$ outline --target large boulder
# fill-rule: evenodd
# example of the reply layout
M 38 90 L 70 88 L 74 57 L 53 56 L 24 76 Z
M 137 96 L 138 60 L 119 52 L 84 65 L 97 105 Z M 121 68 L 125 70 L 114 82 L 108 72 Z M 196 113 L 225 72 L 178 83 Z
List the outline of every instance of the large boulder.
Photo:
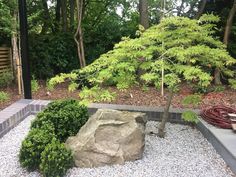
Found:
M 144 150 L 145 142 L 145 126 L 147 121 L 145 113 L 133 112 L 125 112 L 114 110 L 103 109 L 99 109 L 93 116 L 91 116 L 87 123 L 82 127 L 77 135 L 73 137 L 69 137 L 66 142 L 67 148 L 71 149 L 73 154 L 76 166 L 81 167 L 95 167 L 107 165 L 118 164 L 123 164 L 127 161 L 134 161 L 141 158 Z

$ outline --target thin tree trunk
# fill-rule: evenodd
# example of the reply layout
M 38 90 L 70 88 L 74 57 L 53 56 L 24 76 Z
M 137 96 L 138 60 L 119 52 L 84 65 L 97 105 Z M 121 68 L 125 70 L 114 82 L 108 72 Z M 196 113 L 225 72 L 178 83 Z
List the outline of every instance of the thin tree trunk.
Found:
M 207 0 L 202 0 L 200 4 L 199 9 L 197 13 L 194 17 L 194 19 L 199 19 L 204 12 L 207 2 Z
M 77 49 L 79 60 L 79 61 L 81 68 L 85 67 L 86 65 L 84 50 L 83 39 L 82 27 L 81 26 L 83 10 L 83 0 L 76 0 L 77 10 L 77 17 L 78 23 L 76 32 L 74 36 L 74 39 L 77 45 Z
M 15 77 L 17 72 L 17 66 L 16 62 L 19 57 L 19 52 L 17 44 L 17 12 L 14 12 L 13 17 L 13 29 L 11 39 L 12 50 L 13 64 L 13 71 L 15 79 L 16 80 L 18 79 Z
M 217 85 L 221 85 L 222 84 L 221 79 L 221 74 L 219 69 L 217 67 L 214 72 L 214 84 Z
M 44 34 L 48 31 L 49 27 L 50 27 L 52 28 L 50 15 L 48 7 L 47 0 L 42 0 L 43 10 L 43 14 L 44 22 L 41 33 Z M 54 31 L 53 28 L 52 31 Z
M 172 100 L 174 93 L 173 89 L 172 91 L 171 89 L 170 92 L 168 96 L 168 98 L 164 111 L 162 118 L 162 120 L 159 126 L 158 132 L 158 136 L 162 138 L 164 138 L 165 134 L 165 126 L 168 120 L 169 116 L 169 110 Z
M 61 14 L 61 0 L 57 0 L 55 12 L 56 12 L 55 15 L 55 22 L 54 27 L 55 25 L 55 31 L 58 31 L 56 32 L 60 31 L 59 26 L 60 26 Z
M 140 19 L 140 23 L 145 29 L 149 28 L 149 21 L 148 8 L 148 4 L 147 0 L 139 0 L 139 9 Z
M 20 96 L 22 93 L 23 88 L 22 83 L 22 75 L 20 53 L 20 37 L 18 36 L 17 25 L 19 20 L 18 13 L 17 9 L 16 11 L 15 9 L 12 15 L 13 17 L 13 27 L 11 39 L 12 47 L 12 56 L 13 70 L 15 81 L 17 82 L 18 86 L 18 92 Z M 18 41 L 18 37 L 19 37 L 19 39 Z M 19 44 L 18 46 L 18 42 L 19 42 Z
M 75 0 L 70 0 L 70 26 L 71 32 L 74 28 L 74 18 L 75 4 Z
M 68 28 L 67 21 L 67 0 L 62 0 L 61 9 L 62 17 L 62 21 L 63 31 L 66 32 L 67 32 Z
M 231 34 L 232 27 L 234 16 L 236 12 L 236 0 L 234 0 L 234 2 L 229 14 L 226 25 L 225 30 L 224 36 L 224 40 L 223 41 L 226 46 L 228 46 L 230 34 Z

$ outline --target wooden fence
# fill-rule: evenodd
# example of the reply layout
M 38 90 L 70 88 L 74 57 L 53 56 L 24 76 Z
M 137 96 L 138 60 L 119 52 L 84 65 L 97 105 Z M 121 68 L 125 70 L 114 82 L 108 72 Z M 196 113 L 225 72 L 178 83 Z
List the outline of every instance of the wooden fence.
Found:
M 7 47 L 0 47 L 0 74 L 6 71 L 7 70 L 13 69 L 12 68 L 11 49 Z

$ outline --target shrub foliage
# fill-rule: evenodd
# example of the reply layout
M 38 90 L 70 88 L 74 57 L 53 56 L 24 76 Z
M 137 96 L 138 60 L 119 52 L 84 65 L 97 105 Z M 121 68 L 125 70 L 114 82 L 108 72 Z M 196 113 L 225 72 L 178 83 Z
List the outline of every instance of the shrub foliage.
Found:
M 50 143 L 51 143 L 52 139 L 55 137 L 54 130 L 53 126 L 49 124 L 45 124 L 43 128 L 42 126 L 41 129 L 33 129 L 31 130 L 26 138 L 22 143 L 21 150 L 20 148 L 20 153 L 19 157 L 21 165 L 29 170 L 34 170 L 38 169 L 41 162 L 40 160 L 41 154 L 44 150 L 46 145 Z
M 55 139 L 53 139 L 53 141 L 45 147 L 45 148 L 41 155 L 41 159 L 40 170 L 45 177 L 60 177 L 64 176 L 67 170 L 73 166 L 73 158 L 71 153 L 72 152 L 66 149 L 64 144 Z
M 33 170 L 40 169 L 44 176 L 48 177 L 61 176 L 65 174 L 67 169 L 71 167 L 73 163 L 71 152 L 66 149 L 63 144 L 68 137 L 76 134 L 79 130 L 86 122 L 88 119 L 88 111 L 86 107 L 82 105 L 80 105 L 78 101 L 74 100 L 63 100 L 59 101 L 55 101 L 49 104 L 49 106 L 42 112 L 37 115 L 36 119 L 32 122 L 31 126 L 31 130 L 26 138 L 22 143 L 19 156 L 21 165 L 29 170 Z
M 9 94 L 5 92 L 1 91 L 0 92 L 0 103 L 2 103 L 8 100 L 9 100 Z
M 0 73 L 0 88 L 9 86 L 13 81 L 14 77 L 13 76 L 13 72 L 11 70 L 8 69 L 4 70 L 4 71 Z
M 113 84 L 119 89 L 125 89 L 139 82 L 149 85 L 155 85 L 158 89 L 161 85 L 162 71 L 164 69 L 164 84 L 170 88 L 176 87 L 181 81 L 185 81 L 201 87 L 202 88 L 206 87 L 212 82 L 214 70 L 218 68 L 224 76 L 228 77 L 231 84 L 235 84 L 235 72 L 229 68 L 236 63 L 236 60 L 229 55 L 224 44 L 218 39 L 214 37 L 215 29 L 219 18 L 213 15 L 203 15 L 200 20 L 195 20 L 183 17 L 172 17 L 163 19 L 160 24 L 151 27 L 144 32 L 139 32 L 140 37 L 133 39 L 126 37 L 119 43 L 115 45 L 114 49 L 105 54 L 101 55 L 96 61 L 79 71 L 68 74 L 59 75 L 52 79 L 52 85 L 70 79 L 75 86 L 75 82 L 78 87 L 85 82 L 96 87 L 100 87 L 106 85 Z M 83 76 L 84 80 L 78 82 L 77 78 L 82 78 L 79 76 Z M 87 93 L 89 93 L 87 88 L 85 88 Z M 77 72 L 77 77 L 74 76 Z M 85 90 L 82 90 L 82 95 Z M 100 94 L 101 92 L 96 93 Z
M 37 118 L 33 121 L 31 127 L 34 128 L 40 128 L 45 124 L 51 123 L 53 126 L 55 130 L 55 134 L 58 139 L 62 142 L 63 142 L 70 136 L 72 136 L 76 134 L 79 130 L 87 121 L 89 116 L 88 115 L 88 111 L 86 107 L 82 105 L 80 105 L 78 101 L 74 100 L 67 100 L 65 101 L 60 101 L 52 102 L 43 112 L 38 114 Z

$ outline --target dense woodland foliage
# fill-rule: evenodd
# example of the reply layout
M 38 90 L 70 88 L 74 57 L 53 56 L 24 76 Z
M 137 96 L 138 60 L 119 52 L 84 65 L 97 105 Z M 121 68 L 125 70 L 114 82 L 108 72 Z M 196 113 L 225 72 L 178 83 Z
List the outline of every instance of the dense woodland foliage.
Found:
M 234 18 L 231 19 L 233 25 L 228 30 L 227 25 L 227 21 L 230 22 L 230 14 L 234 15 L 235 7 L 233 0 L 180 0 L 178 1 L 166 0 L 81 0 L 27 0 L 28 16 L 29 42 L 30 46 L 30 56 L 32 72 L 35 77 L 41 79 L 46 79 L 62 72 L 69 72 L 80 67 L 82 58 L 88 64 L 98 58 L 101 54 L 105 53 L 113 48 L 115 43 L 117 43 L 125 36 L 131 38 L 137 37 L 136 32 L 140 23 L 146 28 L 159 23 L 162 17 L 175 16 L 180 16 L 198 19 L 204 13 L 212 13 L 219 16 L 220 20 L 217 24 L 218 31 L 214 35 L 225 42 L 231 55 L 235 58 L 236 54 L 235 35 L 236 31 Z M 0 45 L 14 46 L 14 37 L 15 43 L 19 43 L 18 26 L 18 9 L 16 0 L 0 0 Z M 229 37 L 225 39 L 225 30 L 229 31 Z M 75 42 L 75 38 L 79 39 L 78 43 Z

